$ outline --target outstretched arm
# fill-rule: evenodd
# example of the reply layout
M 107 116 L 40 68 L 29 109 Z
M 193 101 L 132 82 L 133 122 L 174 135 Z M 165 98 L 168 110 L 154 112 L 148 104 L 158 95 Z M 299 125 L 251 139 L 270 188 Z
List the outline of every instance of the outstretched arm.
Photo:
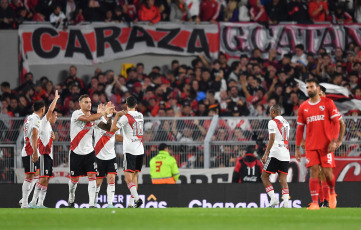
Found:
M 52 114 L 56 106 L 57 102 L 60 97 L 58 93 L 58 90 L 56 90 L 55 93 L 55 97 L 50 106 L 49 107 L 49 108 L 46 114 L 46 119 L 49 121 Z
M 87 116 L 83 115 L 78 118 L 79 121 L 88 122 L 94 121 L 97 120 L 103 116 L 105 116 L 109 114 L 112 109 L 114 109 L 114 107 L 110 107 L 106 108 L 103 112 L 90 115 L 91 116 Z
M 114 120 L 111 126 L 110 132 L 115 132 L 119 130 L 118 126 L 117 128 L 117 123 L 120 117 L 126 114 L 128 112 L 124 110 L 121 111 L 116 113 Z

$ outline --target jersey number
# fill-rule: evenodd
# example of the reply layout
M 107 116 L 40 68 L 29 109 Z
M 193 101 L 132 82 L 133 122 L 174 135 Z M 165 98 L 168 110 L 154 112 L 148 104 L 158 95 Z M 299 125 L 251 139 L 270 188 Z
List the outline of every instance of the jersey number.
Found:
M 134 122 L 132 126 L 133 132 L 133 136 L 135 136 L 139 137 L 143 136 L 143 121 L 138 121 L 140 122 Z
M 328 164 L 332 164 L 332 153 L 328 153 L 327 156 L 327 162 Z
M 248 175 L 255 175 L 255 167 L 248 167 L 247 165 Z M 252 174 L 251 172 L 252 170 Z
M 287 126 L 282 126 L 281 131 L 283 141 L 286 142 L 289 140 L 289 127 Z
M 156 164 L 156 172 L 160 172 L 161 168 L 163 162 L 161 161 L 157 161 L 155 162 Z

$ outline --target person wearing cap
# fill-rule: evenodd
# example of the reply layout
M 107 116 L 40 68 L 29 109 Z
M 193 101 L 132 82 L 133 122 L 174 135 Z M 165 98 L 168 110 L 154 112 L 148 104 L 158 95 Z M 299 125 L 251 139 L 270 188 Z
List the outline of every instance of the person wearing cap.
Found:
M 169 148 L 167 144 L 163 143 L 162 142 L 159 146 L 159 151 L 158 155 L 157 155 L 150 160 L 150 174 L 152 179 L 152 183 L 155 184 L 175 184 L 176 182 L 179 178 L 179 170 L 175 158 L 169 154 Z

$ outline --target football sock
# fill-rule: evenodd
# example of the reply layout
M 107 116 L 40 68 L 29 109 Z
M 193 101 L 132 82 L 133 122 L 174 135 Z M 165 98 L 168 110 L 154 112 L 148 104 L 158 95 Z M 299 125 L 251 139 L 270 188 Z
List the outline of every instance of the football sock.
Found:
M 73 180 L 71 180 L 68 182 L 69 188 L 69 202 L 73 203 L 75 199 L 75 193 L 77 186 L 78 182 Z
M 319 179 L 317 178 L 310 178 L 309 183 L 310 195 L 311 193 L 312 201 L 313 203 L 317 203 L 318 205 L 318 199 L 319 183 Z
M 320 202 L 324 202 L 325 197 L 324 194 L 323 190 L 323 186 L 322 186 L 324 182 L 322 180 L 321 182 L 321 186 L 319 188 L 319 198 Z
M 283 190 L 282 188 L 282 197 L 285 203 L 287 201 L 288 203 L 289 197 L 289 189 L 288 188 L 284 188 Z
M 45 199 L 47 191 L 47 186 L 42 186 L 41 189 L 39 196 L 38 205 L 39 207 L 44 206 L 43 203 Z
M 335 192 L 335 181 L 336 179 L 334 175 L 333 176 L 331 180 L 328 180 L 326 179 L 328 186 L 329 186 L 330 194 L 334 194 Z
M 134 206 L 134 198 L 132 195 L 129 201 L 129 206 Z
M 128 183 L 128 187 L 130 191 L 132 196 L 133 196 L 135 200 L 138 200 L 139 198 L 136 188 L 136 186 L 133 182 L 129 182 L 131 183 Z
M 94 206 L 95 197 L 96 191 L 96 179 L 92 178 L 89 178 L 88 188 L 89 198 L 89 206 Z
M 22 205 L 24 206 L 28 206 L 28 198 L 30 190 L 31 184 L 31 183 L 33 179 L 29 178 L 30 179 L 25 179 L 22 186 L 22 198 L 23 196 L 22 203 L 23 201 Z
M 31 204 L 36 205 L 38 197 L 39 197 L 39 194 L 41 190 L 42 186 L 40 183 L 36 183 L 32 199 Z
M 33 189 L 35 185 L 39 180 L 39 176 L 34 176 L 33 180 L 32 181 L 29 193 L 30 194 Z
M 107 187 L 107 194 L 108 204 L 111 204 L 112 206 L 113 203 L 115 191 L 115 183 L 109 183 Z
M 273 199 L 275 198 L 274 194 L 274 190 L 272 185 L 271 185 L 267 187 L 266 186 L 266 191 L 270 198 Z
M 95 206 L 97 203 L 98 195 L 100 191 L 101 185 L 98 185 L 100 186 L 96 188 L 96 192 L 94 202 Z

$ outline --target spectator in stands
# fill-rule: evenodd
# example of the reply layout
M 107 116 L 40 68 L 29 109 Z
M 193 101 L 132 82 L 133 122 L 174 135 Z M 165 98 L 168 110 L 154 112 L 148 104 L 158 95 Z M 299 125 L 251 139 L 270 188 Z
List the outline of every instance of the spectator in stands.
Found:
M 171 3 L 170 8 L 170 17 L 169 17 L 171 22 L 187 21 L 189 13 L 188 7 L 184 1 L 185 0 L 175 0 Z
M 254 146 L 248 146 L 246 150 L 246 154 L 237 158 L 232 178 L 232 183 L 260 183 L 261 181 L 261 176 L 263 165 L 260 160 L 255 157 L 255 150 Z
M 128 26 L 130 26 L 130 21 L 131 23 L 132 19 L 126 12 L 125 13 L 123 7 L 121 6 L 117 6 L 115 9 L 115 11 L 113 19 L 116 22 L 123 22 L 128 23 Z
M 256 5 L 255 5 L 250 8 L 250 20 L 254 21 L 255 22 L 264 23 L 268 22 L 269 19 L 268 18 L 265 7 L 262 5 L 260 0 L 257 0 L 257 1 Z
M 287 5 L 285 4 L 285 0 L 272 0 L 265 5 L 266 12 L 269 19 L 269 24 L 277 24 L 282 21 L 287 21 L 288 19 L 287 9 Z
M 65 8 L 64 12 L 68 22 L 70 23 L 68 24 L 74 24 L 75 13 L 77 9 L 77 6 L 74 0 L 67 0 L 65 4 Z
M 349 24 L 353 22 L 352 17 L 350 14 L 345 11 L 345 5 L 343 4 L 338 4 L 336 8 L 336 10 L 334 14 L 333 23 L 336 24 Z
M 67 26 L 67 19 L 64 13 L 61 11 L 61 7 L 59 6 L 55 6 L 55 7 L 52 14 L 50 16 L 50 23 L 57 28 L 61 25 L 66 28 Z
M 84 84 L 83 80 L 77 77 L 77 67 L 73 65 L 71 67 L 70 65 L 68 76 L 65 81 L 64 83 L 67 82 L 76 82 L 80 85 L 78 86 L 83 89 L 84 88 Z
M 238 17 L 239 22 L 246 22 L 250 21 L 250 17 L 248 8 L 247 7 L 247 0 L 242 0 L 239 2 Z
M 33 17 L 32 13 L 29 13 L 26 9 L 25 7 L 21 7 L 17 9 L 17 16 L 15 20 L 16 25 L 17 27 L 22 24 L 23 24 L 24 21 L 31 21 Z
M 161 19 L 161 14 L 159 8 L 154 5 L 154 0 L 146 0 L 144 4 L 143 3 L 141 7 L 139 10 L 138 15 L 139 21 L 147 21 L 151 25 L 158 23 Z
M 113 11 L 111 10 L 107 10 L 105 15 L 105 19 L 104 22 L 112 22 L 113 20 Z
M 88 6 L 85 10 L 84 12 L 84 16 L 85 20 L 91 22 L 98 21 L 103 21 L 105 12 L 101 5 L 100 5 L 98 1 L 94 0 L 89 0 Z
M 200 5 L 200 11 L 199 15 L 200 21 L 208 21 L 212 23 L 216 23 L 218 18 L 221 7 L 221 5 L 215 0 L 202 0 L 201 4 Z
M 308 4 L 306 1 L 302 0 L 293 0 L 288 3 L 287 8 L 288 13 L 290 22 L 291 21 L 294 21 L 298 23 L 299 24 L 308 24 L 311 22 L 309 18 L 308 11 Z
M 229 1 L 224 10 L 222 13 L 224 14 L 223 17 L 223 21 L 228 22 L 237 22 L 238 20 L 239 14 L 238 3 L 236 1 L 230 0 L 232 1 Z M 223 7 L 224 6 L 221 6 L 221 10 Z
M 83 15 L 83 10 L 81 9 L 76 9 L 76 11 L 75 11 L 73 20 L 74 20 L 73 24 L 75 24 L 75 25 L 85 21 L 85 17 Z
M 297 46 L 296 44 L 295 50 L 296 54 L 292 56 L 291 62 L 297 65 L 299 64 L 305 66 L 307 66 L 308 62 L 307 60 L 307 56 L 304 52 L 304 48 L 303 44 L 298 44 Z
M 0 5 L 0 29 L 10 29 L 14 28 L 13 21 L 14 23 L 15 14 L 13 10 L 9 5 L 9 4 L 8 0 L 1 0 Z
M 310 17 L 313 22 L 323 22 L 327 20 L 327 16 L 329 16 L 329 12 L 327 2 L 320 0 L 314 0 L 309 3 L 309 13 Z
M 10 88 L 10 83 L 5 81 L 6 82 L 2 82 L 0 86 L 0 89 L 2 94 L 7 94 L 5 93 L 10 94 L 12 93 L 12 92 Z
M 354 14 L 354 16 L 355 22 L 360 23 L 361 23 L 361 1 L 355 1 Z
M 123 4 L 123 12 L 127 14 L 130 18 L 132 21 L 137 22 L 138 20 L 137 13 L 137 9 L 136 5 L 135 5 L 133 0 L 128 0 L 130 1 L 125 1 L 127 2 Z

